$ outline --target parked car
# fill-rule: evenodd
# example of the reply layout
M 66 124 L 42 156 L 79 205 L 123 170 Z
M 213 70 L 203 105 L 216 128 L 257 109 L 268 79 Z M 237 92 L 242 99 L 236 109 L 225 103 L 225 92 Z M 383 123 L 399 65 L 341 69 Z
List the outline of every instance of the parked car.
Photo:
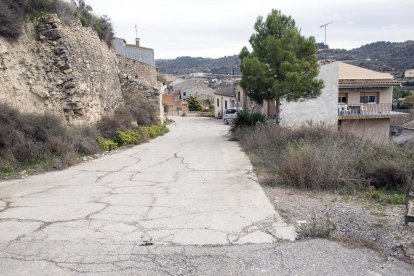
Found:
M 237 113 L 238 109 L 236 108 L 229 108 L 224 110 L 223 119 L 225 125 L 226 123 L 226 125 L 233 122 L 233 120 L 237 117 Z

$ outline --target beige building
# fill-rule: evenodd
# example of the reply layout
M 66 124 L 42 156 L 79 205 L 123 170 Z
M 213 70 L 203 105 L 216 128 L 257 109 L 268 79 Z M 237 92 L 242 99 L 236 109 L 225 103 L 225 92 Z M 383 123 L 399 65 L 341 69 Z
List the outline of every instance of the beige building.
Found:
M 339 129 L 349 131 L 363 138 L 366 138 L 378 142 L 384 142 L 389 140 L 390 126 L 390 122 L 391 118 L 398 117 L 405 114 L 392 111 L 392 104 L 393 86 L 401 84 L 393 79 L 393 75 L 386 73 L 381 73 L 354 66 L 339 62 L 337 62 L 339 69 L 338 92 L 338 121 Z
M 170 94 L 163 94 L 162 97 L 163 112 L 168 116 L 180 116 L 185 114 L 188 113 L 188 105 L 187 101 L 183 100 L 180 100 L 179 94 L 177 93 L 174 93 Z
M 339 129 L 351 132 L 361 137 L 378 142 L 384 142 L 389 140 L 390 124 L 391 119 L 405 114 L 392 111 L 392 100 L 393 86 L 401 84 L 393 79 L 393 75 L 373 71 L 341 62 L 323 62 L 320 67 L 319 78 L 325 82 L 320 96 L 315 99 L 293 102 L 282 101 L 280 114 L 281 120 L 281 125 L 287 127 L 300 127 L 306 125 L 322 125 Z M 266 105 L 258 106 L 253 104 L 244 95 L 245 103 L 244 108 L 253 109 L 257 109 L 266 114 Z M 236 85 L 236 90 L 240 90 L 244 94 L 242 89 Z

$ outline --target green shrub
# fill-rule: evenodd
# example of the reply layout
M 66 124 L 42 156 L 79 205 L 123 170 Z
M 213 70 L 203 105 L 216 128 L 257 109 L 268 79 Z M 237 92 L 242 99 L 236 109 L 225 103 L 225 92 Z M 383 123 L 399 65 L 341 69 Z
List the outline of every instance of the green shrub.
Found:
M 96 32 L 97 32 L 98 36 L 101 40 L 106 42 L 109 47 L 112 47 L 112 41 L 114 37 L 114 33 L 113 28 L 111 21 L 111 20 L 108 16 L 104 15 L 99 18 L 95 18 L 94 20 L 93 27 Z
M 168 128 L 164 125 L 152 125 L 154 126 L 143 127 L 139 128 L 139 129 L 142 134 L 144 138 L 154 138 L 161 135 L 166 134 L 164 133 L 168 132 Z
M 394 204 L 397 205 L 404 205 L 406 201 L 406 197 L 404 193 L 400 193 L 387 191 L 383 189 L 377 189 L 379 190 L 374 190 L 368 193 L 371 198 L 380 203 Z
M 121 131 L 117 132 L 115 140 L 115 142 L 121 145 L 138 144 L 138 143 L 140 140 L 140 135 L 139 133 L 132 130 L 127 130 L 129 131 Z
M 233 123 L 233 129 L 238 128 L 245 126 L 254 126 L 259 123 L 262 123 L 266 121 L 266 116 L 259 112 L 254 112 L 252 113 L 247 110 L 240 110 L 237 112 L 237 116 L 235 119 Z
M 118 144 L 114 141 L 110 139 L 107 139 L 103 137 L 98 137 L 97 140 L 98 144 L 100 145 L 101 149 L 105 151 L 109 151 L 114 150 L 118 148 Z
M 203 106 L 200 101 L 199 101 L 197 97 L 193 96 L 189 96 L 186 100 L 188 104 L 189 111 L 201 111 L 203 110 Z

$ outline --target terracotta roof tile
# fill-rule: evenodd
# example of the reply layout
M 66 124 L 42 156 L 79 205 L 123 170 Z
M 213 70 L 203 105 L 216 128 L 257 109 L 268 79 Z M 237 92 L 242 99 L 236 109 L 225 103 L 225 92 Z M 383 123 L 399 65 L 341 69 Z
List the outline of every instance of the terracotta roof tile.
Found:
M 342 87 L 346 87 L 367 86 L 373 86 L 377 87 L 390 86 L 400 85 L 400 83 L 402 82 L 391 79 L 340 79 L 339 82 L 339 86 Z

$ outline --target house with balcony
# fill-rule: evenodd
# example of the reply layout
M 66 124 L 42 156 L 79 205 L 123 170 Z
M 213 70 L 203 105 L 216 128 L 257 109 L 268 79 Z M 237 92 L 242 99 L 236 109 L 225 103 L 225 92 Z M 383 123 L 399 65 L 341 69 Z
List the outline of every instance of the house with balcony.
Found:
M 324 80 L 324 86 L 319 97 L 312 99 L 294 102 L 282 101 L 280 113 L 281 121 L 282 126 L 295 128 L 307 125 L 322 125 L 350 132 L 360 137 L 377 142 L 384 142 L 389 140 L 390 126 L 391 119 L 397 117 L 406 115 L 403 113 L 392 111 L 392 101 L 393 87 L 401 83 L 395 80 L 391 74 L 377 72 L 341 62 L 333 61 L 321 61 L 320 65 L 318 78 Z M 245 100 L 244 107 L 250 110 L 254 109 L 265 114 L 267 109 L 265 102 L 260 107 L 247 98 L 240 85 L 236 82 L 236 93 L 241 91 Z
M 340 62 L 337 62 L 338 66 L 338 128 L 342 130 L 346 130 L 364 138 L 364 137 L 377 142 L 389 141 L 390 125 L 391 119 L 397 117 L 404 116 L 404 113 L 396 112 L 392 111 L 392 105 L 393 87 L 400 85 L 400 82 L 395 80 L 391 74 L 377 72 Z

